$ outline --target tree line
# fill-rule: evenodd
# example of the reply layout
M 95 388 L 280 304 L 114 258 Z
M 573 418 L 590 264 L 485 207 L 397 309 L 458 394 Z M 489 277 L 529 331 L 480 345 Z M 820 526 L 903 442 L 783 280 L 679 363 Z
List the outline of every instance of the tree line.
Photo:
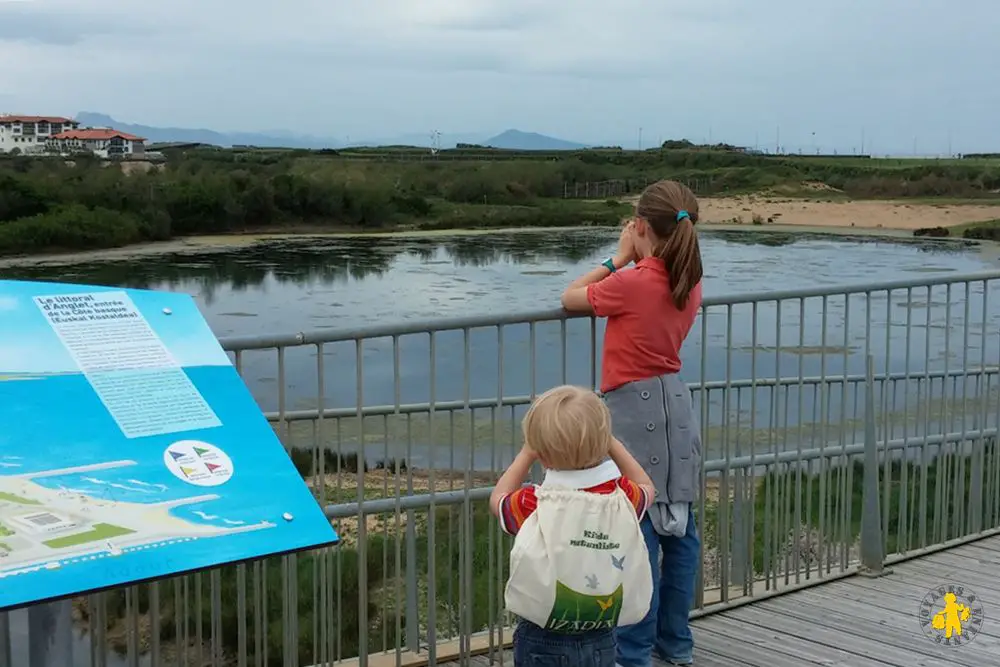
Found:
M 578 183 L 619 180 L 635 184 L 666 178 L 707 183 L 702 195 L 752 191 L 801 181 L 820 181 L 853 197 L 980 197 L 1000 190 L 1000 164 L 912 161 L 789 159 L 730 151 L 672 150 L 624 153 L 604 151 L 568 153 L 565 158 L 501 162 L 357 162 L 329 152 L 196 149 L 169 153 L 165 164 L 136 163 L 120 165 L 82 156 L 73 159 L 17 157 L 0 158 L 0 254 L 91 249 L 190 235 L 300 227 L 368 230 L 403 227 L 426 228 L 592 224 L 615 224 L 623 212 L 614 202 L 565 201 L 566 188 Z

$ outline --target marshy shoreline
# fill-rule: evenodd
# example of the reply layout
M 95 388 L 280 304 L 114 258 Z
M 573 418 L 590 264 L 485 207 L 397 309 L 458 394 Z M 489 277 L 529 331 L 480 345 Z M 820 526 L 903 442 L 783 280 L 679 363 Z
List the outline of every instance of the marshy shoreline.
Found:
M 758 194 L 726 197 L 706 197 L 701 199 L 701 225 L 724 231 L 730 230 L 797 233 L 818 233 L 909 238 L 914 230 L 929 227 L 952 227 L 1000 219 L 1000 204 L 977 202 L 973 200 L 944 203 L 913 202 L 889 200 L 808 199 Z M 538 232 L 573 229 L 569 227 L 457 228 L 453 229 L 411 230 L 403 229 L 369 232 L 348 228 L 331 231 L 329 227 L 290 227 L 283 232 L 253 232 L 191 236 L 100 250 L 13 256 L 0 259 L 0 268 L 27 266 L 55 266 L 169 255 L 194 256 L 227 252 L 275 241 L 319 239 L 343 239 L 363 237 L 376 239 L 421 238 Z M 623 201 L 635 201 L 634 196 Z

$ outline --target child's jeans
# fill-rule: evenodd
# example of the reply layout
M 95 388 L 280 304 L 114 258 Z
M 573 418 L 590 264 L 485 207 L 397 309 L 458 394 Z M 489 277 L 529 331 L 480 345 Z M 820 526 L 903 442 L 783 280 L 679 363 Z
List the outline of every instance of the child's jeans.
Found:
M 514 667 L 615 667 L 615 642 L 613 629 L 599 630 L 576 634 L 553 633 L 525 620 L 519 620 L 513 636 L 514 656 Z

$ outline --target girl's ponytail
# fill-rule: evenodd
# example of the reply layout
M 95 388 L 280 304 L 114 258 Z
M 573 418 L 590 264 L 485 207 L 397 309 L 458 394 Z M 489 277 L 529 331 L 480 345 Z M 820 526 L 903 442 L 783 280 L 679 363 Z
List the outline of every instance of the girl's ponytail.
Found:
M 657 249 L 655 256 L 663 260 L 669 276 L 673 300 L 677 308 L 682 310 L 686 307 L 690 293 L 703 277 L 703 269 L 698 238 L 692 219 L 686 211 L 680 211 L 677 216 L 678 220 L 672 232 L 664 243 Z
M 699 207 L 697 199 L 691 189 L 677 181 L 661 180 L 647 187 L 639 198 L 636 213 L 647 222 L 659 241 L 654 250 L 653 255 L 663 260 L 669 277 L 672 297 L 676 307 L 682 311 L 687 305 L 690 293 L 700 282 L 703 276 L 703 270 L 697 233 L 695 228 L 699 215 Z

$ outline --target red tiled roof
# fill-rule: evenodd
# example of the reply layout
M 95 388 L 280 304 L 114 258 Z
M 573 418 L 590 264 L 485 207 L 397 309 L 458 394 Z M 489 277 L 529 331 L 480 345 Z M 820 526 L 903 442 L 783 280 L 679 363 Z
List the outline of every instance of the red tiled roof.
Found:
M 63 117 L 45 116 L 4 115 L 0 115 L 0 123 L 4 123 L 19 122 L 26 123 L 45 122 L 62 124 L 71 123 L 78 123 L 75 120 Z
M 145 141 L 145 139 L 128 133 L 112 129 L 78 129 L 65 131 L 51 136 L 50 139 L 61 140 L 108 140 L 115 137 L 119 137 L 125 140 L 138 141 Z

